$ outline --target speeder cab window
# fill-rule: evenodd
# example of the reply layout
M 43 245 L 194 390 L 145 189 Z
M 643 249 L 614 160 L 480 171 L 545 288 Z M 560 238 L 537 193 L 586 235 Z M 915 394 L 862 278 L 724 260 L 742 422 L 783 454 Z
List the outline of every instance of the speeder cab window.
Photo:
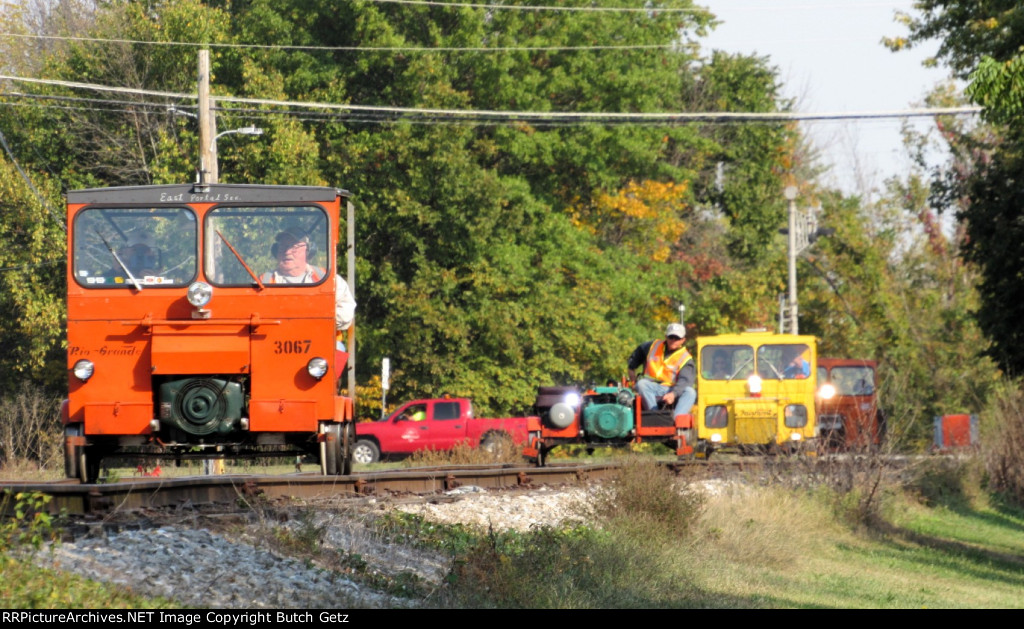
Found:
M 753 371 L 753 351 L 751 347 L 744 345 L 708 345 L 703 348 L 700 357 L 701 372 L 704 379 L 715 380 L 745 379 Z
M 218 286 L 255 286 L 258 279 L 264 286 L 274 288 L 318 284 L 325 280 L 332 267 L 333 253 L 328 236 L 328 222 L 326 213 L 320 207 L 226 207 L 214 209 L 206 218 L 204 270 L 208 281 Z
M 180 287 L 192 281 L 197 275 L 197 222 L 194 213 L 186 208 L 89 208 L 78 213 L 75 218 L 72 257 L 73 275 L 77 283 L 88 288 L 157 288 Z
M 839 395 L 872 395 L 874 391 L 874 372 L 871 367 L 849 366 L 832 368 L 832 381 Z
M 805 344 L 767 344 L 758 348 L 757 357 L 757 367 L 759 375 L 765 380 L 778 379 L 807 379 L 811 377 L 810 348 Z

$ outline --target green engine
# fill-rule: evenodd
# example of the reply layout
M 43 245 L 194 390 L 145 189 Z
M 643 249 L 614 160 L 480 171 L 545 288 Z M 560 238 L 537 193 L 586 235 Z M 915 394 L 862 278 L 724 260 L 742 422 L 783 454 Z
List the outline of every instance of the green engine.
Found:
M 588 435 L 605 439 L 621 439 L 629 437 L 635 426 L 634 415 L 634 396 L 631 390 L 612 387 L 596 387 L 593 393 L 584 397 L 582 413 L 583 423 L 583 428 Z
M 159 411 L 161 423 L 177 428 L 191 435 L 202 436 L 214 434 L 226 435 L 234 431 L 239 427 L 244 403 L 244 395 L 241 383 L 215 378 L 184 378 L 163 383 L 159 388 Z

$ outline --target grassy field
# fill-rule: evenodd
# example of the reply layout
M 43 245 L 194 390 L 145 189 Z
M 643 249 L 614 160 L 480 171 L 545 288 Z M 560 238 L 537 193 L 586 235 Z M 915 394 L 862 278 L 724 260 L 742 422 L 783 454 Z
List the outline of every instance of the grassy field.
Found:
M 648 463 L 640 462 L 641 472 L 623 480 L 607 495 L 605 508 L 595 514 L 599 530 L 542 531 L 524 540 L 495 536 L 467 554 L 445 602 L 453 607 L 590 608 L 1024 608 L 1024 512 L 983 492 L 976 483 L 953 482 L 935 495 L 934 478 L 924 487 L 917 478 L 870 495 L 862 490 L 871 483 L 841 493 L 823 483 L 764 482 L 763 478 L 717 487 L 714 495 L 702 497 L 662 491 L 670 479 Z M 957 467 L 971 463 L 942 462 Z
M 854 608 L 1021 608 L 1024 603 L 1024 513 L 979 495 L 973 502 L 925 505 L 913 491 L 889 495 L 883 511 L 870 527 L 848 521 L 829 496 L 770 486 L 751 493 L 749 489 L 710 504 L 696 530 L 705 543 L 687 553 L 694 561 L 694 581 L 705 604 L 743 607 Z

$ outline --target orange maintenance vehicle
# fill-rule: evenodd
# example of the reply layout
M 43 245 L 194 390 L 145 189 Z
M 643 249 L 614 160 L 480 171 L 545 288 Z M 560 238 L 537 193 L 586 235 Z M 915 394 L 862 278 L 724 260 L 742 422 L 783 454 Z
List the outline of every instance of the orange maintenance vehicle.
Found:
M 67 192 L 68 245 L 67 284 L 69 398 L 63 405 L 66 476 L 95 483 L 104 457 L 220 458 L 317 455 L 324 475 L 349 474 L 354 433 L 352 399 L 339 394 L 338 382 L 348 356 L 336 348 L 336 312 L 343 287 L 336 261 L 341 213 L 349 193 L 329 187 L 188 184 L 79 190 Z
M 878 403 L 876 374 L 877 362 L 868 360 L 829 358 L 818 358 L 818 392 L 816 400 L 816 411 L 818 418 L 819 441 L 823 448 L 835 450 L 861 449 L 879 446 L 885 437 L 886 425 L 884 414 Z

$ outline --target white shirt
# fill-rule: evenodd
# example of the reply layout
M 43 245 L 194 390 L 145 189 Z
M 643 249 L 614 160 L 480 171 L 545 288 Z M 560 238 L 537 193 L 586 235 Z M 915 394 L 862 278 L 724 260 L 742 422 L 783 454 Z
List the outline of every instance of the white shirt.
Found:
M 352 294 L 348 284 L 340 275 L 336 275 L 336 328 L 339 330 L 347 330 L 351 325 L 354 319 L 355 310 L 357 305 Z

